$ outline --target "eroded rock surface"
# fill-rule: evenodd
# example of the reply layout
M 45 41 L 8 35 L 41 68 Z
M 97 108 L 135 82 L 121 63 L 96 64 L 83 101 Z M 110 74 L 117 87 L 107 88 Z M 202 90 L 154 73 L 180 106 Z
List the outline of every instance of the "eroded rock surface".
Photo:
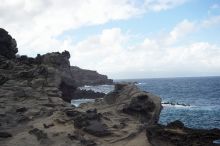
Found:
M 26 56 L 21 56 L 17 55 L 16 41 L 9 35 L 7 31 L 0 29 L 0 145 L 9 146 L 15 145 L 20 146 L 26 145 L 35 146 L 44 144 L 49 145 L 59 145 L 66 144 L 75 146 L 77 143 L 70 140 L 66 135 L 74 130 L 74 121 L 64 113 L 67 107 L 73 109 L 74 107 L 65 101 L 69 101 L 75 96 L 72 96 L 77 89 L 77 85 L 72 75 L 69 60 L 70 56 L 69 52 L 65 51 L 61 53 L 57 52 L 50 53 L 43 55 L 39 55 L 35 58 L 31 58 Z M 84 138 L 84 144 L 89 144 L 86 140 Z M 81 145 L 80 141 L 77 145 Z
M 26 56 L 16 56 L 16 44 L 12 37 L 5 31 L 0 29 L 0 99 L 0 145 L 3 146 L 39 146 L 43 145 L 50 146 L 134 146 L 150 146 L 155 145 L 160 146 L 161 141 L 172 145 L 179 145 L 179 140 L 183 142 L 182 132 L 190 134 L 190 130 L 186 128 L 179 122 L 173 123 L 166 127 L 159 127 L 154 125 L 158 122 L 161 109 L 161 98 L 150 93 L 141 91 L 133 84 L 117 84 L 114 91 L 108 94 L 102 99 L 98 99 L 93 103 L 89 103 L 83 104 L 77 108 L 72 106 L 69 102 L 76 94 L 78 85 L 103 83 L 108 80 L 106 76 L 97 77 L 97 72 L 92 72 L 88 74 L 77 75 L 77 72 L 81 74 L 83 71 L 74 70 L 70 66 L 69 60 L 70 56 L 69 52 L 65 51 L 61 53 L 57 52 L 50 53 L 43 55 L 39 55 L 35 58 L 31 58 Z M 200 131 L 197 133 L 189 135 L 189 139 L 191 138 L 196 142 L 207 136 L 211 139 L 219 135 L 217 130 L 215 131 Z M 180 133 L 172 133 L 176 127 L 180 129 Z M 147 137 L 145 130 L 147 127 Z M 109 83 L 113 82 L 109 79 Z M 167 128 L 172 130 L 167 131 Z M 189 140 L 186 141 L 191 144 Z M 151 144 L 147 141 L 150 140 Z M 172 138 L 172 140 L 167 139 Z
M 166 126 L 162 125 L 155 125 L 147 128 L 147 132 L 146 133 L 149 140 L 152 145 L 153 146 L 218 146 L 217 144 L 213 144 L 213 141 L 216 140 L 220 139 L 220 130 L 218 129 L 206 130 L 196 129 L 192 129 L 185 127 L 183 123 L 179 121 L 175 121 L 170 123 Z
M 142 123 L 153 124 L 158 122 L 160 113 L 162 108 L 161 104 L 161 100 L 160 97 L 159 97 L 147 92 L 141 91 L 133 84 L 116 84 L 115 86 L 115 90 L 106 96 L 104 100 L 108 104 L 117 106 L 117 110 L 118 110 L 122 112 L 133 116 L 139 119 Z

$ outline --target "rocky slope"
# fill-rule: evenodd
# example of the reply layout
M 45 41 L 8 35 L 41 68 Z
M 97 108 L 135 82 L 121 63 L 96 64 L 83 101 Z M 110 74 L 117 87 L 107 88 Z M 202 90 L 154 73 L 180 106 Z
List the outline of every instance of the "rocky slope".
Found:
M 86 104 L 76 109 L 68 103 L 70 97 L 75 95 L 77 84 L 74 78 L 70 67 L 69 60 L 70 54 L 67 52 L 60 53 L 56 52 L 43 55 L 39 55 L 35 58 L 31 58 L 24 56 L 16 57 L 16 44 L 13 38 L 5 31 L 1 30 L 6 38 L 1 40 L 0 49 L 1 49 L 0 56 L 0 112 L 0 145 L 9 146 L 15 145 L 18 146 L 28 145 L 30 146 L 47 145 L 59 146 L 64 145 L 74 145 L 72 146 L 83 145 L 91 146 L 98 145 L 122 145 L 129 142 L 133 145 L 138 142 L 142 145 L 148 145 L 144 129 L 145 125 L 151 125 L 158 120 L 161 107 L 160 98 L 149 93 L 141 92 L 135 85 L 120 85 L 116 86 L 116 90 L 107 96 L 104 101 L 98 100 L 94 103 Z M 10 55 L 5 52 L 11 52 Z
M 48 53 L 44 55 L 39 55 L 35 58 L 28 57 L 24 55 L 23 56 L 15 55 L 18 51 L 16 41 L 4 29 L 0 29 L 0 67 L 1 71 L 0 76 L 0 85 L 9 80 L 11 80 L 6 83 L 12 82 L 21 84 L 25 79 L 25 83 L 21 86 L 27 86 L 32 87 L 35 89 L 42 88 L 46 90 L 50 87 L 54 91 L 50 91 L 47 93 L 55 92 L 57 91 L 58 95 L 63 97 L 64 100 L 70 102 L 71 99 L 76 99 L 82 97 L 89 98 L 102 97 L 105 95 L 101 93 L 97 93 L 90 91 L 82 91 L 77 89 L 77 87 L 85 85 L 111 84 L 112 84 L 113 80 L 107 78 L 107 76 L 99 74 L 95 71 L 81 69 L 77 67 L 70 66 L 69 60 L 70 56 L 69 52 L 65 51 L 61 53 L 58 52 Z M 22 79 L 22 82 L 17 81 Z M 58 91 L 61 89 L 62 93 Z
M 0 28 L 0 123 L 0 146 L 22 146 L 26 145 L 31 146 L 38 146 L 42 145 L 53 146 L 115 146 L 165 146 L 184 146 L 188 145 L 199 146 L 206 146 L 212 145 L 212 140 L 216 139 L 220 139 L 218 130 L 208 132 L 205 130 L 197 133 L 192 129 L 182 128 L 181 131 L 176 126 L 161 126 L 157 124 L 162 107 L 160 97 L 154 95 L 150 93 L 140 91 L 134 84 L 117 84 L 114 91 L 108 94 L 103 99 L 97 99 L 95 103 L 91 103 L 83 104 L 77 108 L 73 107 L 69 102 L 71 98 L 76 96 L 77 87 L 79 80 L 77 81 L 72 72 L 69 61 L 70 54 L 66 51 L 61 53 L 56 52 L 43 55 L 39 55 L 35 58 L 31 58 L 24 56 L 16 57 L 17 48 L 15 40 L 4 30 Z M 203 143 L 200 139 L 208 139 Z

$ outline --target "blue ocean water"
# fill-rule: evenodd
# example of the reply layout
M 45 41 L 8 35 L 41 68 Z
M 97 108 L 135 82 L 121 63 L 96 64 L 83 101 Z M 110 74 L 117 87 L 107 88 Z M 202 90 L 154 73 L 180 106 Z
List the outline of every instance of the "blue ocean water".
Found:
M 158 95 L 162 98 L 162 102 L 168 102 L 185 104 L 189 104 L 191 106 L 180 106 L 164 105 L 160 118 L 160 123 L 165 124 L 172 121 L 177 120 L 181 120 L 186 126 L 196 128 L 204 128 L 208 129 L 215 128 L 220 128 L 220 77 L 190 77 L 186 78 L 168 78 L 146 79 L 118 80 L 119 81 L 137 82 L 137 86 L 142 90 L 154 93 L 154 94 Z
M 150 92 L 156 94 L 162 98 L 162 104 L 167 102 L 177 104 L 175 105 L 167 104 L 163 104 L 163 109 L 161 112 L 160 119 L 159 123 L 166 124 L 175 120 L 181 120 L 187 127 L 198 128 L 206 128 L 204 129 L 219 128 L 220 130 L 220 77 L 189 77 L 187 78 L 168 78 L 146 79 L 139 79 L 119 80 L 115 80 L 115 82 L 136 82 L 136 84 L 141 90 Z M 98 86 L 88 86 L 82 87 L 82 89 L 89 90 L 93 90 L 97 92 L 102 92 L 107 93 L 113 90 L 115 88 L 111 85 L 102 85 Z M 80 103 L 93 102 L 89 100 L 72 101 L 72 104 L 78 106 Z M 182 106 L 182 104 L 189 105 L 191 106 Z

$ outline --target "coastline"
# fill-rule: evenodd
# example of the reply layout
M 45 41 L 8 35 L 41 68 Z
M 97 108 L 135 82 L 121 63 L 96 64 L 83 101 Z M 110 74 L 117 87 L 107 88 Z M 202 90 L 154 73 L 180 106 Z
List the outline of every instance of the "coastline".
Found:
M 58 146 L 64 145 L 75 146 L 96 146 L 100 145 L 105 146 L 117 146 L 121 145 L 132 146 L 136 145 L 141 146 L 184 146 L 188 145 L 201 146 L 215 146 L 212 141 L 220 139 L 220 129 L 206 130 L 190 129 L 185 127 L 181 122 L 173 122 L 166 126 L 158 124 L 159 117 L 162 107 L 160 97 L 148 92 L 141 91 L 138 87 L 133 84 L 116 84 L 114 91 L 105 95 L 103 100 L 97 100 L 93 103 L 86 103 L 77 108 L 71 105 L 70 102 L 76 95 L 78 84 L 72 74 L 69 60 L 70 56 L 69 52 L 65 51 L 61 53 L 58 52 L 48 53 L 44 55 L 39 55 L 35 58 L 30 58 L 26 56 L 16 56 L 17 50 L 15 40 L 5 31 L 2 28 L 0 32 L 4 39 L 0 38 L 0 47 L 4 50 L 0 52 L 0 110 L 0 145 L 9 146 L 22 146 L 26 145 L 31 146 L 49 145 Z M 93 84 L 97 79 L 91 78 Z M 110 81 L 104 75 L 104 80 Z

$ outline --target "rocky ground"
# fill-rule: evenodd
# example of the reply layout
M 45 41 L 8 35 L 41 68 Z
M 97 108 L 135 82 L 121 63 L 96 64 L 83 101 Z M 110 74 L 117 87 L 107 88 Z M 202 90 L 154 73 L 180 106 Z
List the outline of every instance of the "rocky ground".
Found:
M 124 145 L 129 146 L 211 146 L 213 140 L 220 139 L 220 132 L 218 129 L 208 130 L 197 130 L 186 128 L 182 123 L 177 121 L 165 126 L 157 124 L 162 107 L 160 97 L 154 95 L 150 93 L 140 91 L 134 84 L 117 84 L 114 91 L 108 94 L 103 99 L 97 99 L 95 103 L 82 104 L 79 108 L 74 107 L 69 103 L 71 99 L 76 97 L 76 92 L 80 79 L 75 79 L 81 76 L 73 72 L 69 62 L 70 55 L 67 51 L 60 53 L 56 52 L 43 55 L 39 55 L 35 58 L 30 58 L 26 56 L 16 56 L 17 51 L 16 42 L 5 30 L 0 29 L 0 145 L 3 146 L 37 146 L 41 145 L 54 146 L 120 146 Z M 94 80 L 90 77 L 90 84 L 101 81 Z

